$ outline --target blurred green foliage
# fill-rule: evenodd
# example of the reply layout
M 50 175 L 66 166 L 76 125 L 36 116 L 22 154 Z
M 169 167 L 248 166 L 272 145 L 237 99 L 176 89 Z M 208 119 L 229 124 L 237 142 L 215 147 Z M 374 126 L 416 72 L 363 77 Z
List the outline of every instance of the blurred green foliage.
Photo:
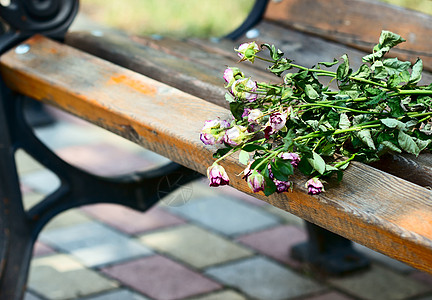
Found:
M 230 32 L 239 26 L 246 17 L 251 9 L 254 2 L 253 0 L 163 0 L 129 0 L 125 1 L 117 0 L 80 0 L 81 11 L 92 19 L 99 23 L 122 29 L 135 34 L 141 34 L 145 35 L 154 34 L 182 37 L 190 36 L 203 37 L 222 36 Z
M 125 30 L 131 33 L 140 35 L 159 34 L 167 36 L 188 37 L 192 36 L 199 37 L 220 37 L 230 32 L 239 26 L 251 10 L 254 0 L 137 0 L 81 0 L 81 11 L 96 22 Z M 432 14 L 432 0 L 380 0 L 385 2 Z
M 432 14 L 432 1 L 430 0 L 381 0 L 381 1 L 389 3 L 408 8 L 422 12 L 428 14 Z

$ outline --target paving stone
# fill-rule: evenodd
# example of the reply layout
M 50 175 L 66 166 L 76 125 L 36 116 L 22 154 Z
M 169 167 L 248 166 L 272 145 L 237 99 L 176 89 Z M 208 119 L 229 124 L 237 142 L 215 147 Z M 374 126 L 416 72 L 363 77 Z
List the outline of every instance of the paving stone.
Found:
M 118 289 L 113 291 L 112 291 L 94 296 L 82 298 L 79 300 L 151 300 L 148 298 L 131 291 L 124 289 Z
M 193 221 L 197 222 L 214 230 L 229 235 L 237 235 L 255 231 L 274 226 L 278 224 L 279 219 L 269 213 L 258 208 L 239 201 L 215 196 L 201 199 L 195 199 L 184 205 L 179 207 L 171 207 L 170 211 L 183 216 Z
M 26 174 L 20 178 L 21 182 L 35 191 L 45 195 L 50 194 L 56 190 L 60 185 L 60 181 L 58 177 L 52 172 L 46 169 L 42 169 L 37 171 Z
M 221 288 L 219 284 L 167 258 L 157 255 L 105 268 L 102 270 L 105 274 L 118 280 L 124 284 L 153 299 L 164 300 L 169 300 L 180 299 L 217 290 Z
M 355 299 L 337 292 L 327 292 L 319 295 L 315 295 L 310 297 L 302 298 L 302 300 L 353 300 Z
M 259 299 L 273 300 L 284 299 L 303 296 L 310 294 L 316 293 L 324 289 L 323 287 L 309 279 L 301 276 L 290 270 L 264 257 L 254 257 L 231 263 L 214 267 L 208 269 L 205 273 L 210 276 L 229 286 L 235 287 L 251 297 Z
M 43 200 L 45 196 L 43 194 L 34 192 L 30 189 L 30 190 L 26 192 L 22 189 L 21 189 L 23 200 L 24 209 L 27 210 L 28 210 L 38 203 L 42 200 Z
M 410 277 L 414 279 L 424 283 L 428 285 L 432 286 L 432 274 L 431 274 L 417 270 L 415 270 L 409 274 Z
M 378 262 L 387 266 L 399 272 L 407 273 L 415 270 L 414 268 L 406 264 L 395 259 L 393 259 L 385 255 L 370 249 L 362 245 L 355 243 L 354 244 L 354 248 L 365 255 L 367 257 Z
M 106 279 L 99 274 L 91 270 L 87 269 L 81 264 L 69 256 L 62 254 L 54 255 L 33 259 L 31 263 L 28 283 L 30 290 L 34 291 L 45 298 L 50 299 L 73 299 L 91 294 L 109 290 L 117 287 L 118 283 L 113 280 Z
M 102 129 L 88 123 L 86 125 L 80 124 L 76 124 L 69 122 L 60 120 L 51 126 L 41 127 L 36 128 L 35 131 L 36 136 L 50 148 L 55 151 L 58 149 L 71 146 L 88 144 L 88 145 L 96 143 L 99 141 L 103 140 Z
M 18 149 L 15 153 L 15 158 L 18 174 L 22 176 L 23 175 L 27 173 L 33 172 L 44 168 L 40 163 L 33 158 L 23 150 L 22 149 Z
M 192 225 L 184 225 L 144 235 L 140 239 L 145 245 L 170 255 L 197 268 L 202 268 L 236 259 L 246 257 L 253 254 L 253 252 L 222 237 L 200 228 Z
M 431 286 L 426 285 L 407 277 L 380 266 L 373 264 L 370 270 L 349 276 L 329 280 L 330 283 L 341 290 L 363 299 L 377 300 L 376 299 L 384 300 L 389 299 L 393 300 L 404 299 L 416 296 L 432 290 Z
M 90 221 L 92 220 L 78 209 L 70 209 L 68 210 L 63 212 L 54 217 L 54 218 L 47 223 L 43 229 L 44 232 L 61 228 L 70 227 L 76 225 L 82 224 Z
M 33 257 L 37 257 L 49 255 L 56 253 L 55 250 L 50 247 L 39 241 L 36 241 L 36 242 L 33 249 Z
M 124 206 L 112 204 L 96 204 L 94 205 L 89 205 L 82 208 L 82 209 L 86 214 L 103 222 L 119 230 L 128 234 L 136 234 L 148 231 L 185 223 L 183 219 L 168 212 L 156 206 L 143 213 Z
M 152 254 L 151 250 L 142 245 L 138 242 L 107 227 L 94 222 L 88 222 L 74 226 L 47 231 L 42 233 L 40 237 L 41 241 L 55 248 L 61 249 L 62 251 L 69 252 L 87 266 L 94 267 L 98 267 L 109 264 L 142 256 L 146 256 Z
M 283 222 L 287 224 L 292 225 L 303 228 L 305 224 L 305 221 L 299 217 L 295 216 L 295 215 L 278 208 L 269 204 L 264 206 L 263 205 L 263 209 L 279 217 Z
M 187 299 L 189 300 L 247 300 L 247 298 L 243 295 L 231 290 L 225 290 L 217 292 L 211 293 L 201 296 L 190 298 Z
M 269 205 L 265 201 L 258 199 L 250 195 L 240 191 L 228 185 L 224 186 L 222 186 L 218 187 L 219 192 L 224 194 L 228 198 L 233 198 L 241 200 L 246 202 L 246 203 L 262 207 L 262 206 Z M 205 180 L 208 181 L 208 179 Z
M 292 267 L 297 268 L 301 265 L 298 261 L 293 260 L 290 256 L 290 249 L 295 245 L 306 240 L 306 232 L 294 226 L 289 225 L 285 225 L 245 235 L 238 237 L 236 240 L 258 251 L 263 254 L 271 257 L 281 262 L 288 264 Z
M 121 148 L 115 145 L 106 142 L 88 145 L 78 145 L 62 148 L 57 150 L 57 154 L 63 159 L 73 165 L 83 169 L 91 173 L 104 176 L 112 176 L 131 173 L 137 171 L 153 168 L 158 166 L 153 161 L 144 159 L 144 157 Z M 122 159 L 118 159 L 120 156 Z
M 42 299 L 29 292 L 26 292 L 24 298 L 24 300 L 40 300 Z

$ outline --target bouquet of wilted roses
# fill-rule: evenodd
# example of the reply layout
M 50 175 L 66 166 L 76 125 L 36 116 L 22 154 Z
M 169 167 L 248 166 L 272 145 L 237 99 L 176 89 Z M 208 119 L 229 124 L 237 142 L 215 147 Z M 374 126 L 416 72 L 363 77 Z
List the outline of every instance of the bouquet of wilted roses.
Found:
M 241 44 L 236 50 L 242 61 L 264 60 L 270 63 L 268 70 L 282 79 L 280 83 L 257 82 L 245 76 L 239 68 L 228 67 L 223 74 L 228 92 L 225 99 L 230 103 L 232 120 L 207 120 L 199 136 L 205 145 L 221 145 L 214 155 L 216 160 L 207 172 L 211 187 L 229 184 L 229 178 L 219 162 L 237 151 L 239 162 L 246 166 L 242 174 L 253 192 L 263 191 L 267 195 L 288 191 L 293 188 L 290 178 L 296 168 L 310 178 L 306 183 L 309 194 L 317 194 L 324 191 L 323 178 L 335 175 L 341 181 L 343 172 L 352 160 L 372 162 L 387 152 L 400 153 L 405 152 L 417 155 L 430 146 L 432 131 L 432 96 L 432 85 L 418 87 L 422 74 L 423 64 L 419 58 L 414 64 L 394 58 L 383 57 L 393 47 L 406 40 L 393 32 L 383 31 L 372 53 L 363 57 L 363 63 L 355 73 L 350 67 L 347 55 L 343 55 L 340 62 L 336 59 L 332 62 L 320 62 L 310 68 L 298 65 L 283 56 L 283 52 L 268 44 L 258 45 L 254 42 Z M 264 49 L 269 50 L 269 59 L 258 55 Z M 338 90 L 330 89 L 330 82 L 337 83 Z M 329 84 L 324 84 L 319 80 L 324 76 Z M 335 71 L 328 70 L 334 65 Z

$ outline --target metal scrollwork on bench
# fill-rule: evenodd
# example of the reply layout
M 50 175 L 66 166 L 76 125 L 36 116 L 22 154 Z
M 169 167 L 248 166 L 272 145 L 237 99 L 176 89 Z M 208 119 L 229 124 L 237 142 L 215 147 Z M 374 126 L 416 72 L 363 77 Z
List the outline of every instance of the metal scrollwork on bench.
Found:
M 62 39 L 67 30 L 73 21 L 78 11 L 79 4 L 79 0 L 2 0 L 0 3 L 0 16 L 8 28 L 3 28 L 5 32 L 0 38 L 0 53 L 2 53 L 10 47 L 36 33 L 45 35 L 55 39 Z
M 121 204 L 138 210 L 145 211 L 158 201 L 160 184 L 168 180 L 177 184 L 164 187 L 164 193 L 170 192 L 202 175 L 174 163 L 170 163 L 156 170 L 151 170 L 114 178 L 107 178 L 94 175 L 70 165 L 61 159 L 38 139 L 27 122 L 23 111 L 24 97 L 13 93 L 0 79 L 0 245 L 0 300 L 21 299 L 24 295 L 29 265 L 32 254 L 33 245 L 40 231 L 47 222 L 62 211 L 87 204 L 106 202 Z M 0 55 L 28 37 L 37 33 L 61 40 L 72 22 L 78 10 L 78 0 L 0 0 L 0 15 L 6 26 L 0 38 Z M 61 183 L 58 189 L 27 211 L 24 208 L 15 159 L 15 151 L 22 149 L 59 177 Z

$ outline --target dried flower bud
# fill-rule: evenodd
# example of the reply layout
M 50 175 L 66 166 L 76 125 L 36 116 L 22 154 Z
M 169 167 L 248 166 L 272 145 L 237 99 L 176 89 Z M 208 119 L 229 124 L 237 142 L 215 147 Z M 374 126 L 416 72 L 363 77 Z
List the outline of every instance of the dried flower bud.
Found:
M 209 186 L 215 187 L 223 185 L 228 185 L 229 183 L 229 178 L 224 168 L 221 166 L 215 163 L 207 169 L 207 176 L 210 182 Z
M 283 159 L 286 160 L 290 160 L 293 167 L 297 167 L 300 161 L 300 156 L 296 153 L 287 152 L 283 152 L 278 155 L 278 156 Z
M 263 175 L 261 175 L 258 171 L 254 170 L 253 169 L 247 177 L 247 181 L 248 185 L 253 192 L 256 193 L 264 190 L 264 185 L 265 183 Z
M 318 194 L 325 191 L 322 183 L 318 178 L 314 177 L 307 181 L 305 185 L 307 187 L 308 191 L 309 194 L 314 195 Z
M 238 56 L 242 59 L 239 61 L 243 61 L 247 60 L 253 63 L 256 55 L 256 53 L 260 52 L 260 49 L 258 45 L 253 41 L 254 42 L 244 43 L 242 44 L 238 47 L 239 48 L 234 50 L 238 52 Z
M 233 127 L 227 130 L 226 131 L 224 136 L 223 137 L 224 142 L 229 145 L 232 146 L 236 146 L 240 144 L 246 140 L 247 138 L 247 128 L 243 126 L 238 125 L 234 125 Z

